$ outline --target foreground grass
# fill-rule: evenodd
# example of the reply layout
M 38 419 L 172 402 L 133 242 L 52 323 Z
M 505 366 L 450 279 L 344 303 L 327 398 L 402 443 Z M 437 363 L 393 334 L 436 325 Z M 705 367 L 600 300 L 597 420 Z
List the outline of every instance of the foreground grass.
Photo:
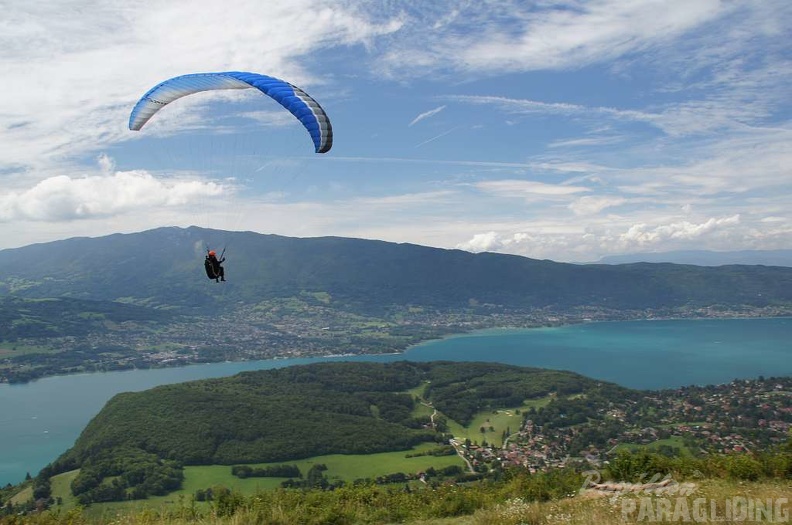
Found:
M 778 523 L 789 522 L 792 485 L 789 480 L 743 482 L 712 479 L 697 482 L 689 494 L 624 495 L 612 497 L 574 491 L 566 494 L 542 490 L 527 478 L 520 477 L 501 483 L 462 487 L 430 487 L 410 492 L 371 486 L 345 488 L 330 492 L 312 491 L 271 491 L 245 498 L 232 494 L 210 506 L 199 508 L 188 502 L 174 512 L 149 509 L 131 513 L 106 513 L 100 517 L 92 517 L 79 510 L 0 519 L 1 524 L 64 525 L 112 524 L 117 525 L 173 525 L 314 524 L 387 524 L 403 523 L 413 525 L 554 525 L 559 523 L 575 525 L 617 525 L 647 523 L 681 523 L 685 522 L 734 524 L 747 522 Z M 770 515 L 761 516 L 754 513 L 729 517 L 726 507 L 739 498 L 779 505 Z M 657 512 L 661 500 L 669 501 L 668 505 L 672 510 L 678 499 L 685 500 L 688 509 L 693 509 L 695 499 L 705 500 L 704 514 L 674 515 L 670 512 Z M 569 490 L 570 478 L 544 479 Z M 640 513 L 642 502 L 645 507 L 654 509 L 652 514 Z M 545 490 L 552 485 L 545 483 Z
M 492 508 L 479 510 L 471 518 L 470 524 L 514 525 L 518 524 L 549 525 L 560 523 L 575 525 L 615 525 L 649 523 L 724 523 L 728 524 L 749 522 L 788 523 L 792 496 L 792 486 L 789 481 L 757 482 L 752 483 L 718 480 L 707 480 L 696 484 L 691 493 L 684 496 L 677 494 L 627 494 L 618 496 L 581 494 L 551 502 L 526 502 L 518 498 L 506 501 Z M 763 516 L 754 511 L 742 513 L 739 506 L 743 502 L 762 502 L 772 509 L 768 515 Z

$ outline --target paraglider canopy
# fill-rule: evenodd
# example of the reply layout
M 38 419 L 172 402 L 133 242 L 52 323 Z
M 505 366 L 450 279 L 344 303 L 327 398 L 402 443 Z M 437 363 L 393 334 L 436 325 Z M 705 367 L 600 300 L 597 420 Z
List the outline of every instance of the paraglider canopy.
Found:
M 138 131 L 164 106 L 182 97 L 204 91 L 231 89 L 247 89 L 254 88 L 276 100 L 279 104 L 292 113 L 303 125 L 309 133 L 313 141 L 316 153 L 325 153 L 331 149 L 333 141 L 332 125 L 323 108 L 311 97 L 301 89 L 285 81 L 272 77 L 255 73 L 243 72 L 218 72 L 216 73 L 200 73 L 178 76 L 160 83 L 145 93 L 132 110 L 129 120 L 129 130 Z

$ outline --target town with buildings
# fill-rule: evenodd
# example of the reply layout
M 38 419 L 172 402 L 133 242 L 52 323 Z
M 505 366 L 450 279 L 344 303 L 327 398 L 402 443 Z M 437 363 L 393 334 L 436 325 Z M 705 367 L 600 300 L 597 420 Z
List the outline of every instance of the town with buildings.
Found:
M 736 380 L 726 384 L 690 387 L 642 393 L 641 397 L 617 401 L 599 401 L 590 405 L 583 399 L 574 400 L 566 407 L 585 407 L 585 422 L 565 426 L 564 419 L 581 420 L 567 413 L 547 410 L 555 415 L 544 414 L 542 409 L 533 414 L 526 413 L 520 430 L 508 436 L 504 444 L 453 440 L 453 445 L 474 471 L 486 471 L 496 466 L 521 466 L 535 472 L 585 462 L 598 468 L 620 449 L 633 450 L 649 450 L 663 454 L 704 456 L 710 454 L 758 453 L 788 441 L 792 430 L 792 377 Z
M 329 306 L 306 297 L 268 299 L 255 305 L 239 306 L 216 317 L 173 315 L 162 321 L 97 322 L 78 335 L 58 334 L 58 326 L 43 332 L 41 336 L 0 341 L 0 382 L 23 382 L 49 375 L 175 366 L 211 362 L 349 355 L 399 353 L 418 343 L 450 335 L 491 328 L 528 328 L 557 326 L 588 322 L 646 319 L 747 317 L 769 317 L 788 313 L 771 308 L 729 309 L 699 308 L 639 311 L 611 310 L 599 307 L 582 307 L 564 310 L 539 309 L 529 310 L 509 310 L 485 304 L 466 309 L 444 310 L 414 306 L 394 307 L 389 312 L 377 315 L 364 315 Z

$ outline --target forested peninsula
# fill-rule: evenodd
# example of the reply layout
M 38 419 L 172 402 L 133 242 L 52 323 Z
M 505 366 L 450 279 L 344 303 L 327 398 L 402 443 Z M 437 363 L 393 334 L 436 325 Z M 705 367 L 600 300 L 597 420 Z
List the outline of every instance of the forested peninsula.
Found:
M 485 363 L 422 363 L 400 362 L 387 364 L 342 362 L 316 364 L 242 373 L 229 378 L 211 379 L 157 387 L 148 391 L 115 395 L 85 429 L 72 448 L 46 469 L 46 476 L 81 468 L 72 488 L 76 496 L 83 495 L 84 502 L 120 499 L 165 493 L 179 486 L 182 465 L 197 465 L 278 462 L 328 454 L 362 454 L 409 449 L 422 442 L 449 443 L 444 424 L 428 415 L 415 416 L 416 404 L 428 403 L 446 418 L 467 425 L 481 411 L 522 405 L 525 401 L 550 395 L 567 396 L 605 390 L 613 397 L 626 396 L 629 390 L 572 373 Z
M 42 501 L 50 497 L 50 478 L 69 472 L 70 495 L 83 504 L 134 499 L 166 494 L 181 488 L 187 467 L 225 465 L 234 477 L 284 476 L 283 487 L 328 488 L 335 484 L 325 477 L 322 465 L 312 462 L 308 472 L 287 463 L 331 455 L 367 455 L 401 451 L 404 458 L 417 455 L 454 455 L 460 458 L 441 472 L 427 471 L 420 479 L 442 476 L 455 483 L 500 476 L 510 468 L 538 472 L 574 467 L 594 468 L 620 451 L 649 446 L 669 457 L 714 458 L 729 455 L 740 464 L 713 464 L 706 468 L 743 468 L 745 451 L 757 455 L 787 443 L 792 421 L 792 378 L 762 378 L 719 385 L 642 392 L 567 372 L 489 363 L 400 361 L 392 363 L 333 362 L 241 373 L 227 378 L 200 380 L 114 396 L 85 429 L 72 448 L 41 471 L 31 484 Z M 415 479 L 416 472 L 379 472 L 382 484 Z M 792 469 L 791 462 L 770 469 Z

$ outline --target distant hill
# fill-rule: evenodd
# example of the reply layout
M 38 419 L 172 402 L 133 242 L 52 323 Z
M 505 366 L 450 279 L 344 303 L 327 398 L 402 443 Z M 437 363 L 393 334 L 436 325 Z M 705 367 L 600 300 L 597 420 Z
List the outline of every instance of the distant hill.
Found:
M 703 266 L 742 265 L 758 265 L 792 267 L 792 250 L 759 250 L 725 251 L 689 250 L 691 251 L 674 251 L 654 253 L 638 253 L 607 256 L 602 258 L 597 262 L 604 264 L 624 264 L 641 262 L 686 264 Z
M 12 296 L 31 298 L 62 297 L 132 303 L 141 306 L 201 311 L 225 310 L 239 304 L 255 304 L 264 298 L 297 296 L 302 293 L 323 293 L 333 307 L 372 314 L 384 312 L 393 306 L 418 305 L 436 308 L 466 308 L 476 304 L 509 309 L 596 307 L 614 309 L 646 309 L 720 305 L 772 306 L 792 304 L 792 268 L 749 266 L 700 267 L 669 264 L 575 265 L 495 253 L 472 253 L 406 244 L 334 237 L 294 238 L 248 232 L 228 232 L 191 227 L 185 229 L 172 227 L 96 238 L 77 238 L 0 251 L 0 298 Z M 202 263 L 207 244 L 219 250 L 226 246 L 228 283 L 218 284 L 205 278 Z
M 315 364 L 243 373 L 228 378 L 210 379 L 157 387 L 148 391 L 115 395 L 88 425 L 70 450 L 45 470 L 50 475 L 81 468 L 71 488 L 84 502 L 123 499 L 128 492 L 140 496 L 169 492 L 179 485 L 181 465 L 258 463 L 284 461 L 329 454 L 361 454 L 408 449 L 424 441 L 443 441 L 442 433 L 430 427 L 430 416 L 415 417 L 414 410 L 418 401 L 407 391 L 425 385 L 421 396 L 445 416 L 466 425 L 479 411 L 518 407 L 528 399 L 545 398 L 550 392 L 563 397 L 597 391 L 624 398 L 631 390 L 571 373 L 488 363 L 414 363 L 406 361 L 386 364 L 344 362 Z

